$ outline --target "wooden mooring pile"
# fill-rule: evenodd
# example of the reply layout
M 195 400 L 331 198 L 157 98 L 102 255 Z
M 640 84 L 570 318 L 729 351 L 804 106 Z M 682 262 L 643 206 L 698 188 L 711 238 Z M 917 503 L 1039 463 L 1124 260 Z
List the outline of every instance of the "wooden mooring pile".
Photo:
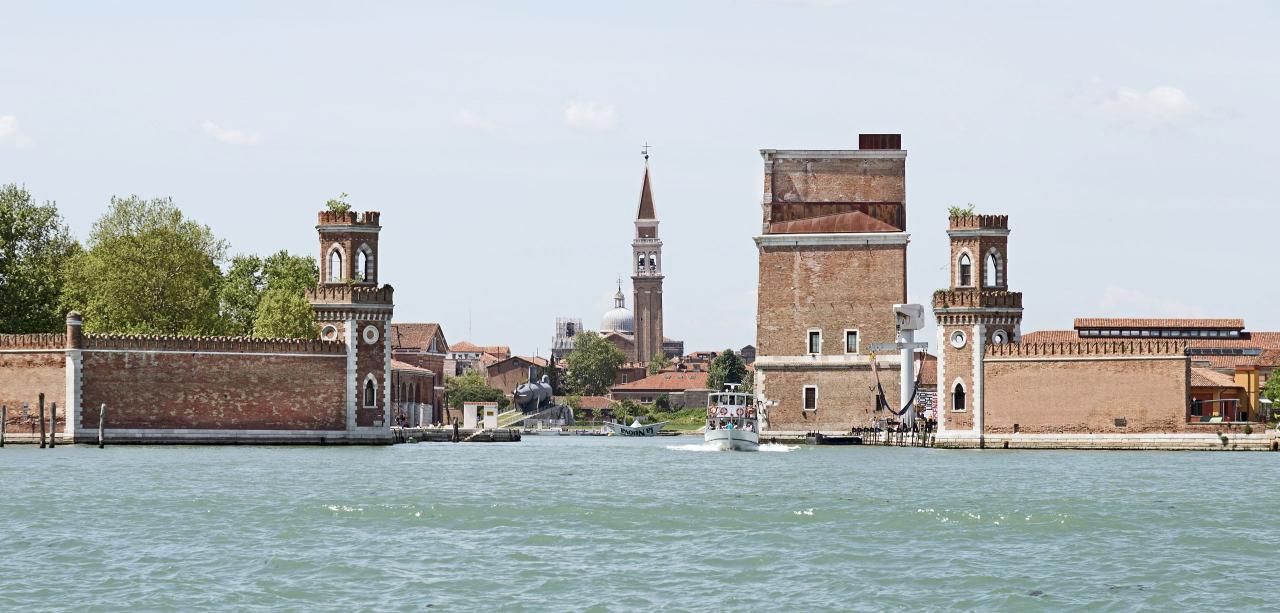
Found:
M 64 444 L 72 442 L 67 434 L 59 435 L 57 428 L 58 406 L 56 402 L 49 403 L 46 421 L 46 412 L 45 393 L 38 394 L 36 415 L 32 415 L 29 404 L 23 403 L 20 411 L 14 421 L 18 424 L 28 424 L 28 433 L 14 432 L 11 439 L 9 431 L 9 406 L 0 404 L 0 449 L 7 443 L 33 444 L 38 442 L 39 448 L 55 448 L 60 435 Z M 99 448 L 104 448 L 105 444 L 104 437 L 105 421 L 107 410 L 106 404 L 102 404 L 99 411 L 97 438 Z M 39 429 L 37 438 L 36 433 L 37 424 Z

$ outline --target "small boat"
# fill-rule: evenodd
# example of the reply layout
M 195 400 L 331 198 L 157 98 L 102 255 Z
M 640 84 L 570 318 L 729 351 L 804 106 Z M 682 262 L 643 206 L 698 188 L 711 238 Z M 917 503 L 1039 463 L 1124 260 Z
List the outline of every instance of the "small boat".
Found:
M 642 424 L 636 419 L 632 425 L 628 426 L 621 424 L 610 422 L 606 423 L 611 435 L 634 437 L 650 437 L 657 436 L 662 427 L 669 422 L 657 422 L 650 424 Z
M 862 437 L 854 435 L 825 435 L 820 432 L 811 432 L 806 437 L 806 442 L 810 445 L 860 445 L 864 443 Z
M 707 424 L 703 440 L 721 450 L 748 451 L 757 451 L 759 442 L 759 421 L 752 394 L 737 392 L 738 384 L 726 384 L 727 391 L 708 395 Z

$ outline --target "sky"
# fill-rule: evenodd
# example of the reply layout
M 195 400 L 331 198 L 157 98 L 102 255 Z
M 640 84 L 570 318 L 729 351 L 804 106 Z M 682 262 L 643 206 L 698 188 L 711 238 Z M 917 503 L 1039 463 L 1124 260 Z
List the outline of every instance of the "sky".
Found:
M 548 354 L 557 316 L 579 317 L 592 329 L 610 306 L 617 277 L 627 275 L 643 166 L 640 145 L 651 143 L 653 190 L 664 246 L 666 336 L 684 340 L 688 352 L 753 344 L 763 148 L 855 149 L 858 133 L 901 132 L 907 160 L 909 299 L 922 303 L 947 282 L 946 207 L 973 202 L 979 212 L 1010 214 L 1009 282 L 1024 295 L 1024 330 L 1063 329 L 1080 316 L 1243 317 L 1249 330 L 1280 330 L 1276 234 L 1280 185 L 1280 5 L 1263 2 L 874 2 L 830 0 L 652 1 L 642 2 L 103 2 L 0 3 L 7 24 L 0 36 L 0 183 L 22 183 L 40 200 L 54 200 L 75 235 L 85 238 L 113 195 L 165 196 L 230 243 L 232 253 L 316 253 L 315 212 L 341 191 L 357 209 L 382 211 L 380 281 L 394 285 L 397 322 L 440 322 L 449 340 L 510 345 L 518 354 Z

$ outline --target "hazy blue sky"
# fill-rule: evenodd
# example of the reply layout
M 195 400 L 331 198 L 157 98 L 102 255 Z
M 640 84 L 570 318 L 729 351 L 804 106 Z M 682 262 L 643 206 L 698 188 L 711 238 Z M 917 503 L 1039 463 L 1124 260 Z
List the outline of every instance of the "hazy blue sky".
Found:
M 313 215 L 327 198 L 345 190 L 357 208 L 383 211 L 381 277 L 396 288 L 397 321 L 441 321 L 450 340 L 510 344 L 518 353 L 547 352 L 556 316 L 578 316 L 594 328 L 628 262 L 645 140 L 653 144 L 654 193 L 665 245 L 666 331 L 694 351 L 754 342 L 755 274 L 762 177 L 761 148 L 856 148 L 858 132 L 901 132 L 908 151 L 909 282 L 912 300 L 923 302 L 946 281 L 946 206 L 965 203 L 1011 215 L 1010 282 L 1025 295 L 1025 330 L 1069 327 L 1073 316 L 1242 316 L 1251 329 L 1280 329 L 1280 282 L 1275 236 L 1280 154 L 1280 5 L 1262 2 L 972 2 L 746 1 L 717 2 L 215 3 L 5 3 L 0 48 L 0 182 L 23 182 L 37 198 L 54 200 L 82 239 L 112 195 L 171 196 L 191 216 L 209 225 L 238 252 L 316 252 Z

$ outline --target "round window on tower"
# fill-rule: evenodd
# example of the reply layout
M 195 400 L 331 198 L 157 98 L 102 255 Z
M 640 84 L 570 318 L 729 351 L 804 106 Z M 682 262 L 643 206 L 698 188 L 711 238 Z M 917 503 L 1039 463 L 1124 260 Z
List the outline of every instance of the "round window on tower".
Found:
M 326 325 L 322 328 L 321 335 L 321 339 L 331 341 L 337 339 L 337 328 L 333 325 Z
M 966 334 L 961 330 L 956 330 L 951 334 L 950 339 L 951 344 L 956 348 L 961 348 L 965 346 L 967 339 Z
M 376 326 L 372 325 L 364 327 L 362 334 L 364 341 L 368 344 L 374 344 L 379 340 L 380 336 Z
M 1003 330 L 995 330 L 992 335 L 992 343 L 996 345 L 1002 345 L 1008 342 L 1007 333 Z

